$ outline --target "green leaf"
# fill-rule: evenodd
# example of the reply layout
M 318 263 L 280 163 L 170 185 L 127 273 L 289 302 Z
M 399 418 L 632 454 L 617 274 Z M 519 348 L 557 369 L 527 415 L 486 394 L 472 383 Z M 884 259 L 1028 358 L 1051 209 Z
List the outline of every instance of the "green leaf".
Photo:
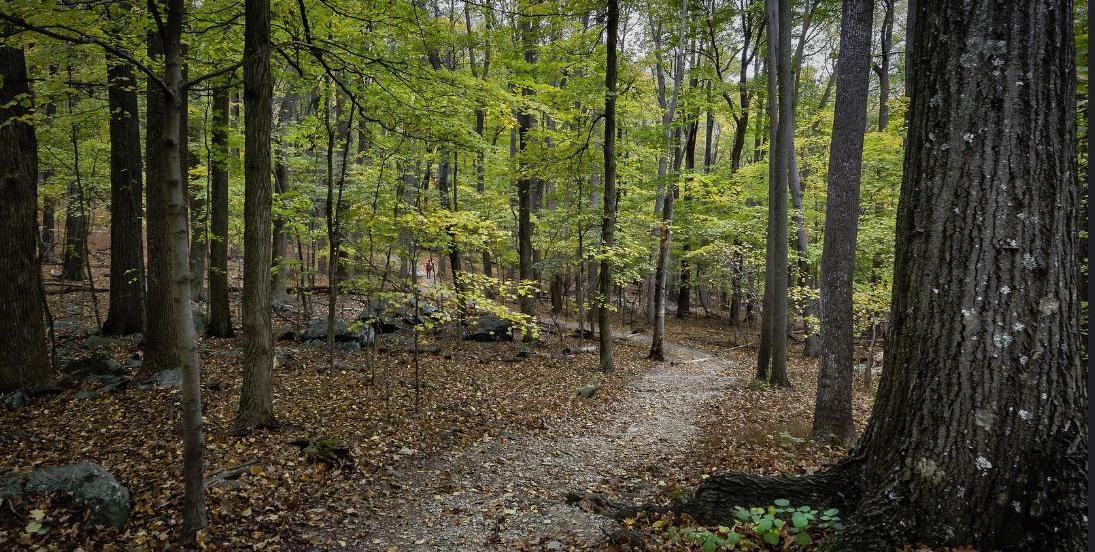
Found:
M 803 532 L 799 532 L 795 537 L 795 541 L 798 545 L 803 546 L 808 546 L 811 542 L 811 537 L 809 533 Z
M 787 507 L 790 505 L 790 501 L 786 499 L 776 499 L 774 502 L 775 505 L 779 507 Z
M 763 534 L 762 539 L 767 543 L 771 545 L 778 545 L 780 540 L 780 536 L 778 532 L 773 531 L 769 531 Z
M 825 510 L 822 514 L 829 517 L 836 516 L 839 512 L 839 510 L 835 508 L 830 508 L 832 509 Z
M 805 515 L 801 513 L 797 512 L 793 514 L 791 520 L 794 527 L 801 529 L 808 525 L 809 521 Z
M 764 533 L 770 530 L 774 522 L 773 518 L 769 517 L 765 517 L 757 524 L 755 528 L 755 532 L 759 534 Z

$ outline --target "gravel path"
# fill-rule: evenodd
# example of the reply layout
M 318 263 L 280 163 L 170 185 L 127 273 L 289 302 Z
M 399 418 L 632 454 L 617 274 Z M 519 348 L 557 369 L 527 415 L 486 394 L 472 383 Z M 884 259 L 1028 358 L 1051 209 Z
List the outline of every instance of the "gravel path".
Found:
M 632 382 L 603 422 L 547 428 L 543 431 L 506 434 L 445 453 L 416 467 L 408 467 L 401 487 L 381 509 L 381 514 L 364 521 L 369 536 L 351 546 L 361 550 L 456 550 L 465 551 L 525 549 L 538 550 L 585 549 L 601 543 L 618 525 L 613 521 L 564 503 L 565 492 L 606 489 L 638 502 L 651 493 L 642 476 L 672 468 L 696 431 L 694 420 L 702 403 L 718 395 L 732 381 L 725 373 L 726 361 L 704 351 L 669 342 L 670 362 L 655 364 L 652 369 Z M 649 346 L 649 335 L 627 334 L 619 337 Z

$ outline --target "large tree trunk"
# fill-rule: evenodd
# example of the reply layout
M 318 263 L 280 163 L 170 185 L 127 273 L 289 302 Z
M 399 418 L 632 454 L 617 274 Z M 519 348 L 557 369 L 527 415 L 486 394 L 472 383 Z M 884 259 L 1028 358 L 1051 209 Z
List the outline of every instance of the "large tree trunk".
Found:
M 229 152 L 228 143 L 229 93 L 222 85 L 213 91 L 211 120 L 210 193 L 209 203 L 210 213 L 210 262 L 208 270 L 209 290 L 209 323 L 207 329 L 207 336 L 224 338 L 234 336 L 229 301 L 228 271 L 229 181 L 227 163 Z
M 690 314 L 691 302 L 691 283 L 692 271 L 690 261 L 686 258 L 689 248 L 688 240 L 683 239 L 680 263 L 680 277 L 677 300 L 677 318 L 684 318 Z M 690 174 L 695 170 L 695 159 L 698 124 L 697 114 L 693 113 L 687 131 L 686 136 L 684 157 L 685 171 Z M 690 86 L 694 89 L 697 81 L 693 78 Z M 688 199 L 687 190 L 683 198 Z M 678 189 L 676 193 L 682 193 Z
M 271 320 L 270 272 L 272 241 L 271 214 L 272 192 L 271 181 L 272 81 L 270 66 L 270 0 L 247 0 L 245 6 L 244 89 L 245 144 L 244 275 L 242 303 L 244 376 L 239 407 L 234 424 L 237 431 L 246 431 L 260 427 L 269 427 L 275 423 L 272 392 L 273 350 Z
M 739 476 L 715 475 L 700 485 L 694 511 L 703 521 L 731 515 L 732 504 L 764 504 L 763 498 L 794 497 L 835 473 L 834 500 L 817 493 L 810 504 L 844 503 L 849 526 L 826 543 L 829 550 L 881 550 L 916 543 L 938 548 L 964 546 L 985 550 L 1084 550 L 1087 546 L 1087 372 L 1080 360 L 1077 246 L 1076 79 L 1071 2 L 988 1 L 918 2 L 911 52 L 915 77 L 908 118 L 909 138 L 898 214 L 892 324 L 887 331 L 888 348 L 874 411 L 860 446 L 831 472 L 798 480 L 802 485 L 779 487 L 794 479 L 762 480 L 757 492 L 718 491 Z
M 859 197 L 870 66 L 871 29 L 873 14 L 873 0 L 847 0 L 843 9 L 838 63 L 834 122 L 830 150 L 821 283 L 821 352 L 817 397 L 812 432 L 814 438 L 850 443 L 855 437 L 852 417 L 853 289 L 857 232 L 859 219 Z
M 162 86 L 149 80 L 147 87 L 146 110 L 146 174 L 145 183 L 146 205 L 147 285 L 145 306 L 144 359 L 141 370 L 143 376 L 167 369 L 178 369 L 185 361 L 180 355 L 186 352 L 175 347 L 177 326 L 175 322 L 182 317 L 192 318 L 191 306 L 187 304 L 184 312 L 174 311 L 179 302 L 173 301 L 172 257 L 173 231 L 169 202 L 168 176 L 164 159 L 169 153 L 164 149 L 169 142 L 177 149 L 178 136 L 165 136 L 166 117 L 173 110 Z M 162 63 L 164 41 L 156 32 L 148 35 L 148 54 L 153 63 Z M 183 239 L 187 237 L 184 198 L 182 231 Z M 171 175 L 179 172 L 173 169 Z M 179 159 L 177 151 L 174 158 Z
M 0 394 L 45 383 L 49 367 L 44 316 L 44 293 L 36 250 L 37 234 L 37 213 L 38 158 L 35 132 L 27 118 L 30 113 L 28 104 L 19 100 L 31 96 L 23 49 L 0 45 L 0 198 L 0 226 L 4 236 L 0 243 L 0 318 Z
M 136 85 L 132 66 L 115 58 L 109 58 L 107 71 L 109 112 L 111 195 L 111 250 L 109 310 L 101 332 L 108 335 L 124 335 L 141 332 L 144 328 L 144 255 L 142 213 L 142 162 L 140 146 L 140 125 Z
M 604 134 L 603 156 L 604 162 L 604 204 L 601 233 L 603 249 L 607 251 L 614 246 L 614 234 L 616 219 L 616 153 L 615 149 L 616 133 L 617 53 L 619 14 L 618 0 L 607 0 L 606 13 L 606 58 Z M 599 371 L 610 372 L 614 369 L 610 312 L 608 304 L 613 284 L 610 261 L 606 258 L 601 261 L 599 272 L 598 328 L 599 334 Z

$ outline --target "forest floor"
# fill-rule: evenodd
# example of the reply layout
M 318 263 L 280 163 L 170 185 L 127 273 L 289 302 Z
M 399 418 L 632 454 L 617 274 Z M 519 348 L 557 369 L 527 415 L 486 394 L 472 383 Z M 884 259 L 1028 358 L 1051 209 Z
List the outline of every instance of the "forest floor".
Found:
M 669 318 L 670 363 L 646 361 L 649 333 L 632 333 L 619 322 L 615 373 L 599 374 L 596 350 L 574 338 L 546 333 L 536 349 L 512 342 L 464 343 L 445 333 L 426 336 L 416 372 L 406 332 L 382 336 L 375 362 L 364 352 L 337 352 L 335 370 L 326 370 L 326 352 L 294 341 L 278 341 L 275 371 L 275 410 L 284 427 L 241 437 L 230 432 L 241 383 L 240 339 L 201 339 L 209 526 L 201 537 L 205 549 L 364 550 L 548 550 L 612 548 L 606 537 L 620 525 L 562 500 L 567 491 L 596 492 L 634 502 L 667 502 L 688 493 L 705 474 L 725 470 L 753 473 L 810 473 L 845 454 L 805 440 L 812 414 L 817 362 L 800 357 L 798 344 L 789 366 L 793 388 L 777 389 L 752 383 L 754 327 L 730 328 L 723 318 Z M 125 531 L 88 527 L 80 513 L 47 498 L 20 504 L 5 503 L 0 514 L 0 550 L 173 550 L 181 495 L 181 418 L 178 389 L 142 386 L 134 379 L 115 391 L 88 381 L 36 398 L 19 410 L 0 409 L 0 476 L 89 459 L 102 465 L 131 491 L 133 508 Z M 132 379 L 140 353 L 139 336 L 92 346 L 85 341 L 97 326 L 84 292 L 50 293 L 49 302 L 57 325 L 59 364 L 101 352 L 123 364 Z M 326 439 L 343 447 L 348 455 L 330 464 L 312 462 L 293 441 Z M 855 414 L 860 429 L 869 412 L 871 392 L 856 379 Z M 679 549 L 661 533 L 647 529 L 643 537 L 655 548 Z M 276 333 L 301 325 L 291 316 L 275 318 Z M 362 307 L 348 296 L 342 316 L 351 320 Z M 576 391 L 591 383 L 599 386 L 594 398 L 583 398 Z

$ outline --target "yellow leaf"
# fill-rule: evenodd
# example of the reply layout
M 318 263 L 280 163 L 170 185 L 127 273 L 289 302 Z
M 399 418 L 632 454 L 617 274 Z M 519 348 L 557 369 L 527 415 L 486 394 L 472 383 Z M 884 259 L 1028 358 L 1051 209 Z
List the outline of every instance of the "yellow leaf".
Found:
M 30 520 L 27 524 L 24 531 L 29 534 L 36 534 L 42 529 L 42 525 L 40 521 L 34 520 Z
M 45 516 L 44 510 L 40 509 L 31 510 L 30 515 L 32 519 L 39 522 L 43 520 Z
M 244 517 L 250 517 L 252 514 L 252 508 L 248 508 L 240 512 L 240 515 Z

